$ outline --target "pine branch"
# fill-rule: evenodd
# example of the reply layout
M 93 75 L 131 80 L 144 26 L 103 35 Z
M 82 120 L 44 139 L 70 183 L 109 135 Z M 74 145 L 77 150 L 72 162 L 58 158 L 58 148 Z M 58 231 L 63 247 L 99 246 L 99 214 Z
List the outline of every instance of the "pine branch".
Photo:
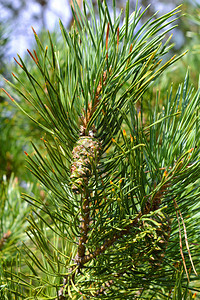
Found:
M 44 47 L 34 31 L 38 49 L 27 52 L 34 68 L 29 68 L 20 56 L 16 63 L 23 75 L 15 76 L 15 84 L 7 82 L 8 86 L 15 90 L 15 97 L 5 90 L 6 95 L 27 115 L 47 133 L 42 139 L 45 155 L 42 155 L 40 146 L 33 145 L 34 155 L 25 152 L 30 170 L 40 181 L 47 194 L 47 201 L 24 195 L 30 205 L 35 208 L 29 219 L 30 227 L 27 235 L 37 251 L 24 244 L 25 261 L 30 271 L 25 280 L 22 274 L 11 275 L 20 287 L 25 285 L 30 297 L 36 297 L 60 299 L 91 297 L 106 292 L 108 300 L 114 297 L 129 299 L 142 291 L 140 296 L 148 297 L 160 295 L 160 289 L 167 295 L 172 285 L 176 283 L 175 275 L 177 271 L 175 264 L 180 258 L 180 245 L 182 255 L 186 249 L 195 262 L 195 247 L 189 249 L 187 235 L 196 238 L 198 229 L 186 228 L 184 221 L 189 209 L 192 217 L 196 213 L 193 207 L 200 195 L 197 185 L 199 178 L 199 94 L 188 90 L 188 77 L 175 94 L 170 91 L 161 107 L 157 97 L 155 106 L 151 108 L 145 94 L 153 83 L 161 74 L 181 57 L 172 57 L 163 65 L 160 60 L 171 49 L 170 38 L 165 43 L 165 36 L 170 30 L 168 26 L 176 19 L 175 15 L 179 12 L 178 8 L 157 19 L 151 18 L 138 29 L 138 25 L 144 13 L 139 8 L 129 17 L 129 4 L 127 3 L 124 23 L 121 27 L 121 16 L 112 18 L 106 2 L 98 1 L 98 19 L 94 13 L 94 7 L 83 1 L 83 11 L 74 0 L 73 7 L 74 25 L 68 34 L 61 21 L 60 26 L 63 39 L 62 44 L 55 45 L 52 36 L 48 34 L 49 47 Z M 176 220 L 176 214 L 180 211 L 187 245 L 177 243 L 176 233 L 180 224 Z M 28 102 L 28 108 L 22 104 L 21 98 Z M 187 264 L 186 257 L 182 257 L 183 261 Z M 193 225 L 193 219 L 189 216 L 189 220 Z M 30 105 L 35 111 L 29 110 Z M 182 275 L 181 280 L 186 281 Z
M 129 235 L 133 235 L 132 230 L 134 228 L 136 228 L 136 232 L 140 227 L 139 225 L 143 216 L 147 215 L 151 212 L 155 212 L 158 210 L 161 203 L 161 200 L 169 184 L 167 180 L 167 183 L 164 183 L 151 200 L 152 201 L 147 201 L 146 205 L 144 210 L 139 213 L 129 224 L 119 231 L 112 231 L 112 237 L 104 241 L 103 245 L 99 247 L 92 253 L 88 255 L 85 254 L 86 247 L 87 243 L 87 235 L 89 228 L 89 201 L 90 200 L 86 199 L 83 205 L 83 210 L 84 214 L 81 228 L 82 228 L 82 235 L 79 240 L 78 252 L 74 260 L 75 265 L 69 272 L 73 274 L 72 279 L 74 283 L 75 277 L 74 269 L 79 273 L 84 266 L 86 264 L 92 260 L 96 258 L 107 250 L 118 240 L 125 236 Z M 59 291 L 59 300 L 63 300 L 67 298 L 64 295 L 65 286 L 68 284 L 68 275 L 64 280 L 62 288 Z M 100 294 L 104 291 L 102 289 L 98 291 L 97 290 L 96 294 Z M 107 286 L 109 287 L 114 281 L 110 281 Z M 170 229 L 168 234 L 167 239 L 169 239 L 170 233 Z M 125 269 L 124 273 L 127 271 Z

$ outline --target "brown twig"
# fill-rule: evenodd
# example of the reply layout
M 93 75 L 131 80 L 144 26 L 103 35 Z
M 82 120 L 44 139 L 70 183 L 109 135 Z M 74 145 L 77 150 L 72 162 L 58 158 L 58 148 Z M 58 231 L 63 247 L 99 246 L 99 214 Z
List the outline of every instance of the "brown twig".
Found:
M 104 71 L 103 74 L 102 79 L 100 79 L 100 80 L 95 93 L 95 97 L 93 105 L 92 104 L 90 101 L 88 104 L 87 111 L 83 110 L 84 114 L 84 115 L 80 117 L 81 122 L 83 127 L 86 128 L 87 128 L 87 124 L 88 124 L 90 120 L 98 105 L 100 99 L 100 95 L 102 90 L 103 85 L 104 85 L 107 78 L 107 71 Z M 110 71 L 111 73 L 111 70 Z
M 154 211 L 158 209 L 161 203 L 161 199 L 164 193 L 168 186 L 168 182 L 161 187 L 161 188 L 154 196 L 152 200 L 153 201 L 147 201 L 147 203 L 144 210 L 139 212 L 139 214 L 132 220 L 130 224 L 125 227 L 124 229 L 119 232 L 118 231 L 114 233 L 113 234 L 111 239 L 106 239 L 108 240 L 104 241 L 103 245 L 97 248 L 94 252 L 84 256 L 79 262 L 82 266 L 83 265 L 95 258 L 102 253 L 108 248 L 114 244 L 114 242 L 121 238 L 124 234 L 129 234 L 131 229 L 138 226 L 139 221 L 142 216 L 147 214 L 151 211 Z
M 80 265 L 80 268 L 82 265 L 82 260 L 85 256 L 86 244 L 88 238 L 89 224 L 89 217 L 90 219 L 89 212 L 90 214 L 89 207 L 90 202 L 89 199 L 89 194 L 88 196 L 86 192 L 86 197 L 83 201 L 82 207 L 82 211 L 81 218 L 82 218 L 81 223 L 81 236 L 79 240 L 78 249 L 77 254 L 75 258 L 75 262 Z
M 77 266 L 79 271 L 87 263 L 98 256 L 103 253 L 110 247 L 118 240 L 124 236 L 131 233 L 131 229 L 139 226 L 139 222 L 142 216 L 147 214 L 151 211 L 157 210 L 161 203 L 161 199 L 164 193 L 168 186 L 168 183 L 166 183 L 157 192 L 152 199 L 152 201 L 148 200 L 144 210 L 139 212 L 137 216 L 122 230 L 113 232 L 112 237 L 105 240 L 102 246 L 98 247 L 94 252 L 87 255 L 85 255 L 87 236 L 89 228 L 89 197 L 86 198 L 83 204 L 83 210 L 81 230 L 83 234 L 79 240 L 78 250 L 75 259 L 76 266 L 70 269 L 71 274 Z M 64 280 L 63 285 L 59 292 L 59 300 L 66 300 L 65 296 L 63 295 L 65 287 L 68 281 L 68 275 Z M 75 272 L 74 274 L 71 276 L 75 276 Z
M 105 250 L 111 246 L 119 239 L 124 235 L 127 234 L 129 234 L 131 229 L 132 228 L 137 226 L 141 217 L 142 217 L 142 213 L 140 212 L 136 218 L 128 225 L 125 228 L 119 232 L 117 232 L 113 233 L 112 238 L 108 239 L 104 242 L 102 246 L 98 247 L 94 252 L 84 256 L 80 261 L 81 265 L 83 265 L 95 258 L 102 253 L 106 251 Z

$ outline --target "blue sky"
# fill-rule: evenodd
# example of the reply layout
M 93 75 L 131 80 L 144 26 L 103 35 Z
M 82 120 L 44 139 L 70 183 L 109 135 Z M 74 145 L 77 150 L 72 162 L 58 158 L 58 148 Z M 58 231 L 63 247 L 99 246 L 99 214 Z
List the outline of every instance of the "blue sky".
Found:
M 32 25 L 37 32 L 39 32 L 41 28 L 41 19 L 36 20 L 33 16 L 39 16 L 41 9 L 40 5 L 34 0 L 28 0 L 26 3 L 26 9 L 22 10 L 19 16 L 15 22 L 12 22 L 12 16 L 9 10 L 3 9 L 0 3 L 0 8 L 1 14 L 0 18 L 6 23 L 7 23 L 9 28 L 11 41 L 10 42 L 8 56 L 11 57 L 17 53 L 23 55 L 24 51 L 32 45 L 33 39 L 33 33 L 31 27 Z M 58 19 L 61 18 L 64 24 L 68 23 L 70 19 L 71 13 L 69 2 L 68 0 L 48 0 L 48 5 L 45 11 L 45 17 L 46 28 L 51 31 L 58 26 Z M 13 0 L 13 4 L 17 7 L 19 6 L 19 0 Z
M 25 52 L 27 48 L 31 48 L 33 41 L 33 34 L 31 28 L 32 25 L 35 28 L 36 32 L 39 32 L 41 25 L 41 20 L 39 19 L 36 20 L 33 16 L 40 16 L 41 6 L 34 0 L 26 0 L 26 9 L 21 11 L 16 23 L 12 23 L 11 14 L 10 16 L 9 12 L 2 8 L 0 3 L 1 19 L 10 24 L 11 34 L 11 40 L 8 55 L 10 58 L 18 53 L 21 55 Z M 48 4 L 44 16 L 46 28 L 50 31 L 58 27 L 58 19 L 61 18 L 66 27 L 69 22 L 71 14 L 70 6 L 69 4 L 70 0 L 48 0 Z M 161 13 L 164 13 L 173 9 L 173 4 L 168 3 L 164 4 L 160 3 L 159 0 L 152 0 L 150 5 L 154 6 L 155 10 L 160 10 Z M 19 5 L 19 0 L 13 0 L 12 2 L 15 6 Z M 177 35 L 177 43 L 180 43 L 183 37 Z M 200 3 L 200 0 L 195 1 Z M 129 0 L 133 2 L 136 0 Z M 194 4 L 194 0 L 190 0 L 193 2 Z M 181 2 L 184 3 L 184 0 Z M 141 2 L 141 0 L 138 1 Z

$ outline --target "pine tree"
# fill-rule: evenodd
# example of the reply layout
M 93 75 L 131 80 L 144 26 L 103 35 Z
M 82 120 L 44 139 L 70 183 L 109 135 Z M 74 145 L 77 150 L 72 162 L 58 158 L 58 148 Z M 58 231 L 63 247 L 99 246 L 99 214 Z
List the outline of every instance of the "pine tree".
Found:
M 50 49 L 44 47 L 34 30 L 35 37 L 40 51 L 29 51 L 30 57 L 35 63 L 38 69 L 38 77 L 34 76 L 21 57 L 16 61 L 26 75 L 26 81 L 22 81 L 19 76 L 13 74 L 17 84 L 7 82 L 15 91 L 12 96 L 6 92 L 10 99 L 46 133 L 42 140 L 47 155 L 43 156 L 37 146 L 33 144 L 35 155 L 26 154 L 30 170 L 39 180 L 48 195 L 45 201 L 24 194 L 23 198 L 30 203 L 33 212 L 29 219 L 30 226 L 27 233 L 33 246 L 25 244 L 21 253 L 21 258 L 26 264 L 30 271 L 19 270 L 10 277 L 8 269 L 6 278 L 11 281 L 10 291 L 18 299 L 142 299 L 168 299 L 173 293 L 173 299 L 186 299 L 189 290 L 196 288 L 188 282 L 197 279 L 199 250 L 198 241 L 198 202 L 200 194 L 199 185 L 199 93 L 189 88 L 189 79 L 187 74 L 184 82 L 175 93 L 172 88 L 161 102 L 158 94 L 154 105 L 150 103 L 143 103 L 143 95 L 156 79 L 171 65 L 181 57 L 173 57 L 162 64 L 162 58 L 171 50 L 170 38 L 165 38 L 173 27 L 168 26 L 175 21 L 179 12 L 178 8 L 157 19 L 151 18 L 140 27 L 140 21 L 145 12 L 138 8 L 129 16 L 129 3 L 127 3 L 125 19 L 122 25 L 121 15 L 117 16 L 114 1 L 112 17 L 105 2 L 98 1 L 98 18 L 95 14 L 92 2 L 83 2 L 83 11 L 74 0 L 72 10 L 75 22 L 69 34 L 60 20 L 60 26 L 63 39 L 62 49 L 57 49 L 49 33 Z M 41 118 L 36 120 L 33 115 L 24 110 L 22 102 L 15 101 L 15 93 L 32 105 Z

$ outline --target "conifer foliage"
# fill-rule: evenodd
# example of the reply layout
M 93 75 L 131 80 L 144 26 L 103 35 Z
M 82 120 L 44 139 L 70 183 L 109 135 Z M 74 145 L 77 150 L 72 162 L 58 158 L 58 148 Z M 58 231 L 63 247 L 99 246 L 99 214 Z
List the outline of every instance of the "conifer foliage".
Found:
M 75 22 L 69 34 L 60 20 L 60 26 L 63 39 L 63 43 L 60 49 L 53 42 L 49 33 L 50 49 L 41 44 L 36 32 L 34 32 L 39 51 L 28 51 L 37 68 L 38 76 L 33 73 L 20 57 L 16 61 L 26 75 L 25 83 L 15 74 L 16 83 L 7 82 L 14 91 L 12 95 L 7 94 L 15 104 L 47 133 L 42 139 L 47 156 L 43 156 L 34 144 L 34 156 L 25 153 L 31 171 L 39 180 L 47 194 L 46 200 L 35 199 L 30 195 L 22 195 L 30 203 L 33 212 L 29 219 L 30 226 L 27 233 L 32 243 L 25 244 L 21 253 L 28 268 L 11 275 L 10 291 L 21 299 L 132 299 L 136 298 L 149 299 L 167 299 L 179 286 L 179 294 L 187 296 L 188 290 L 193 288 L 188 282 L 197 279 L 199 250 L 197 230 L 200 222 L 197 213 L 200 194 L 199 185 L 199 94 L 188 87 L 188 75 L 175 93 L 172 88 L 166 95 L 163 103 L 160 108 L 158 93 L 154 106 L 143 102 L 144 93 L 161 74 L 180 57 L 174 57 L 161 64 L 162 59 L 172 46 L 166 37 L 173 26 L 179 12 L 178 8 L 158 18 L 153 17 L 141 26 L 140 22 L 147 9 L 143 11 L 137 7 L 133 13 L 129 13 L 129 3 L 127 3 L 124 21 L 117 15 L 114 0 L 112 17 L 106 3 L 98 0 L 98 16 L 95 15 L 92 2 L 83 2 L 82 12 L 74 0 L 72 11 Z M 23 105 L 23 98 L 34 108 L 40 119 L 27 112 Z M 21 96 L 20 101 L 15 101 L 15 93 Z

